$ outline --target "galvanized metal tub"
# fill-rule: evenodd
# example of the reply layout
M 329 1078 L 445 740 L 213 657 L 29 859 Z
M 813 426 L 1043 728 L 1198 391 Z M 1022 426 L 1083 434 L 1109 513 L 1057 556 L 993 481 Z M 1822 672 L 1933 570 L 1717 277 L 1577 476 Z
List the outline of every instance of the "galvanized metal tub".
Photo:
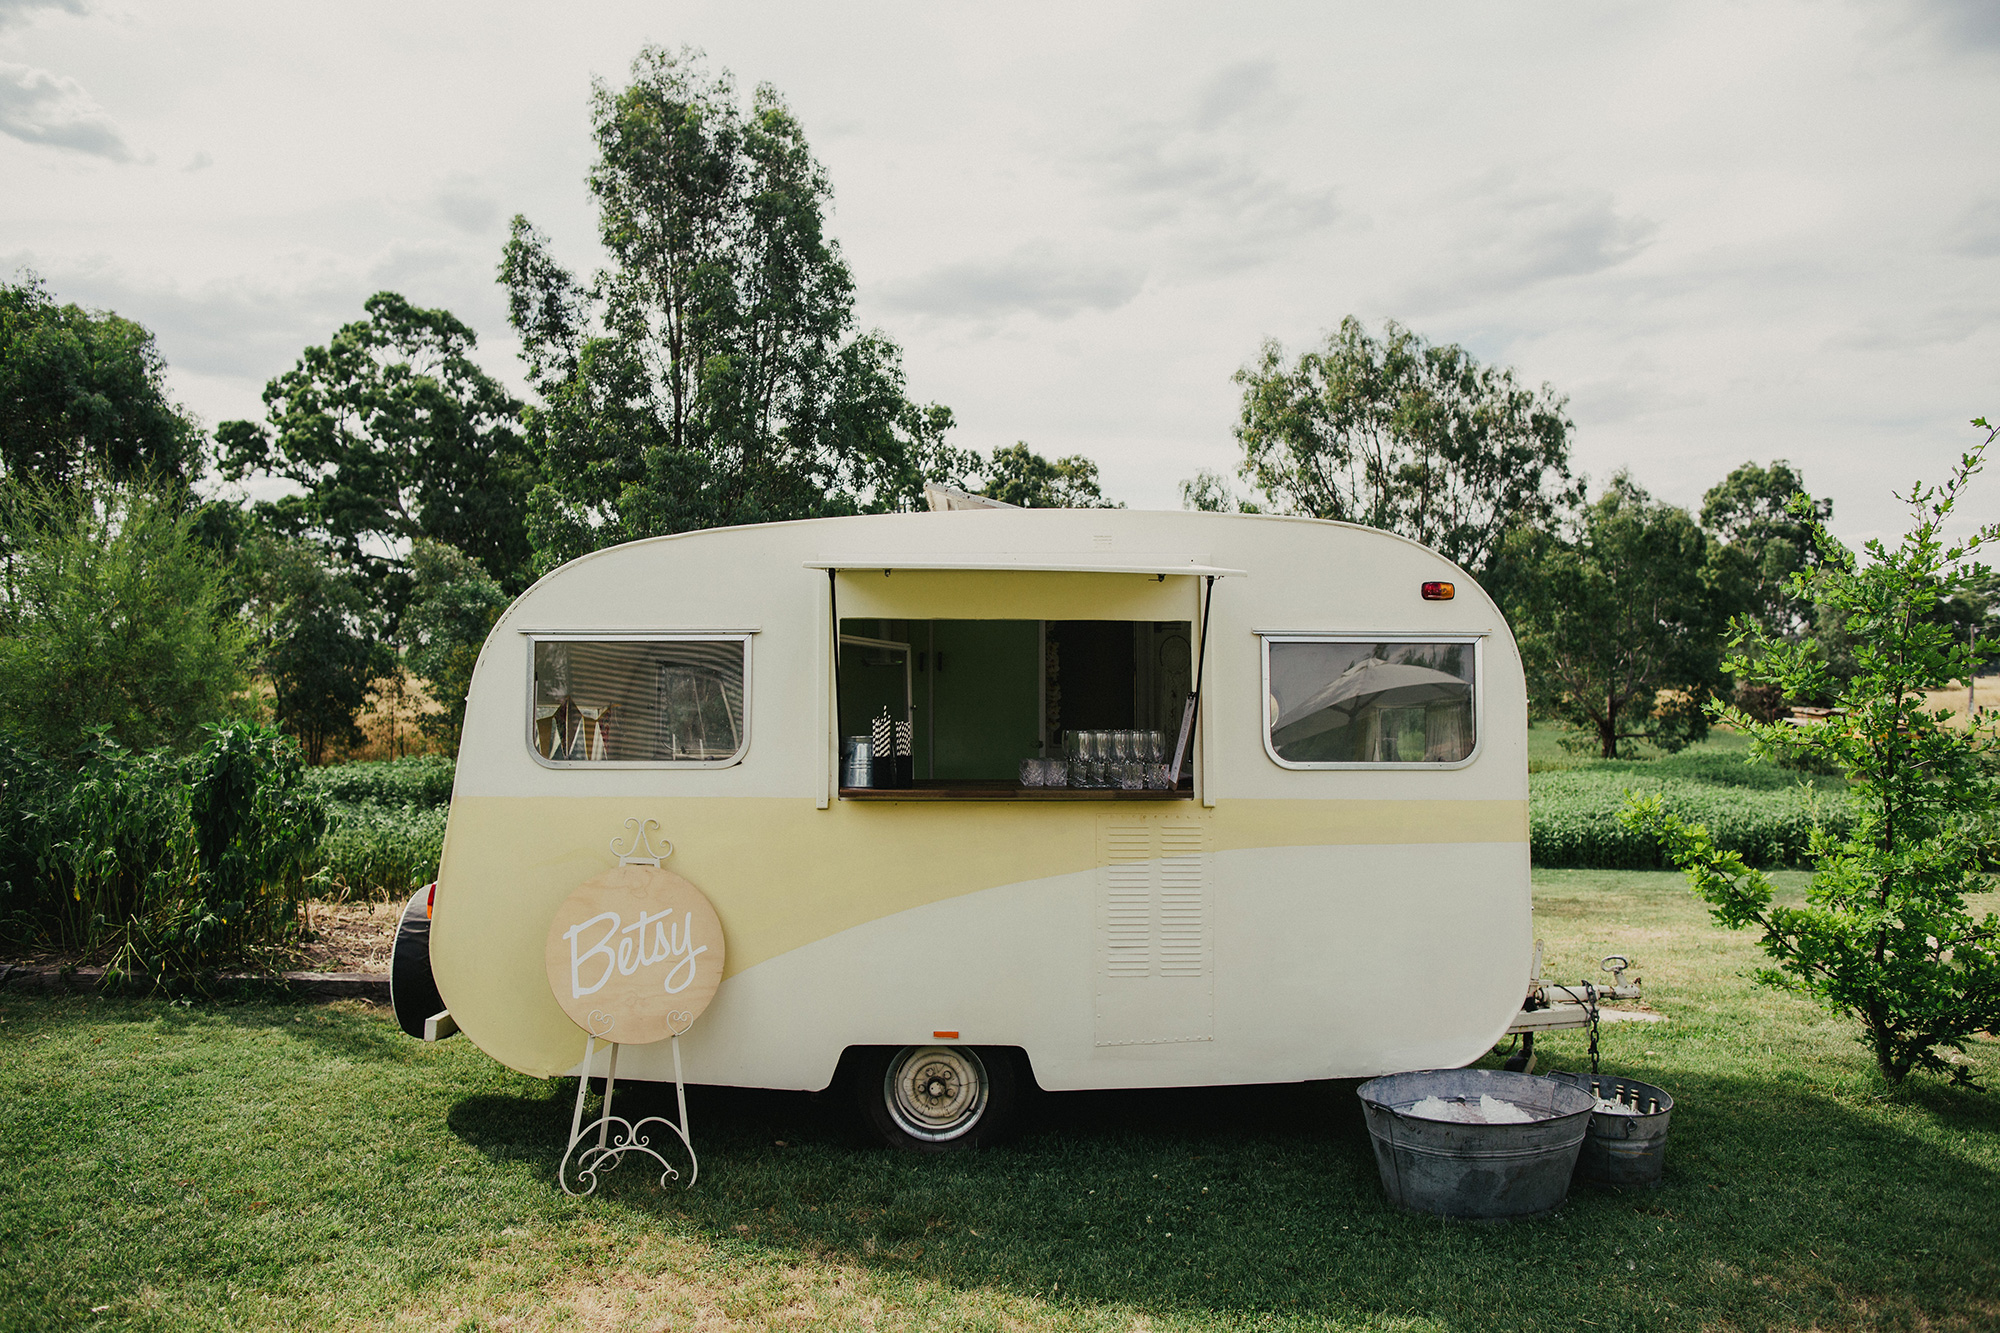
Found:
M 1555 1209 L 1565 1197 L 1596 1099 L 1578 1088 L 1527 1074 L 1493 1070 L 1440 1070 L 1389 1075 L 1364 1084 L 1358 1091 L 1371 1136 L 1384 1191 L 1395 1205 L 1416 1211 L 1470 1219 L 1511 1219 L 1538 1215 Z M 1525 1123 L 1461 1123 L 1411 1114 L 1411 1107 L 1429 1097 L 1477 1104 L 1483 1094 L 1512 1103 L 1535 1118 Z
M 1595 1101 L 1616 1102 L 1634 1108 L 1634 1115 L 1593 1110 L 1576 1169 L 1576 1176 L 1592 1183 L 1622 1187 L 1648 1187 L 1660 1184 L 1673 1100 L 1665 1090 L 1639 1081 L 1611 1076 L 1552 1071 L 1547 1077 L 1589 1093 Z

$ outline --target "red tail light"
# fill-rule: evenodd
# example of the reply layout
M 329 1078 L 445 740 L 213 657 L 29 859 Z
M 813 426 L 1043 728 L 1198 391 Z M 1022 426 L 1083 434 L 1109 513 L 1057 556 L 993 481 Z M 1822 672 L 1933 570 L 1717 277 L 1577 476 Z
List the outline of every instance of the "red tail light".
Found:
M 434 880 L 427 888 L 426 901 L 426 918 L 431 919 L 433 912 L 437 885 Z
M 1455 589 L 1454 584 L 1450 582 L 1424 582 L 1421 586 L 1421 595 L 1424 600 L 1439 601 L 1445 601 L 1454 599 Z

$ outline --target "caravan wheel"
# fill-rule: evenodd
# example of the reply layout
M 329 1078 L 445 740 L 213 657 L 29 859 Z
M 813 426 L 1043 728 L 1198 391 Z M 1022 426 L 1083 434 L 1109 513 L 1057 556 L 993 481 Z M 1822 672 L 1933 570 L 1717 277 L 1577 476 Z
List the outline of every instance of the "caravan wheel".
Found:
M 900 1048 L 872 1048 L 856 1060 L 851 1084 L 866 1124 L 887 1144 L 915 1151 L 940 1152 L 967 1149 L 994 1142 L 1011 1126 L 1020 1102 L 1021 1083 L 1013 1050 L 959 1046 L 911 1046 Z

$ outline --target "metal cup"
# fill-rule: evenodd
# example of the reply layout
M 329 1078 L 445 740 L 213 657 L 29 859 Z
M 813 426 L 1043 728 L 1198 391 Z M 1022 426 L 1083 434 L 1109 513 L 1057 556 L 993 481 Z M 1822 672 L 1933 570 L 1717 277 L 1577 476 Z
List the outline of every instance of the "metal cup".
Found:
M 873 786 L 873 742 L 869 735 L 848 736 L 843 740 L 841 785 L 852 788 Z

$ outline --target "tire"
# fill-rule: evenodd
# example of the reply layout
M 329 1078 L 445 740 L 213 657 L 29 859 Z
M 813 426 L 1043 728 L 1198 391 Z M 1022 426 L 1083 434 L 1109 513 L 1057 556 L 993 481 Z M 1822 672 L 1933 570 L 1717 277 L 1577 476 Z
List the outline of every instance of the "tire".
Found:
M 998 1142 L 1016 1127 L 1024 1098 L 1024 1057 L 1011 1047 L 927 1046 L 861 1048 L 850 1064 L 849 1087 L 864 1126 L 885 1145 L 910 1151 L 936 1153 L 969 1150 Z
M 390 974 L 391 1006 L 398 1024 L 406 1034 L 422 1040 L 426 1021 L 446 1008 L 433 978 L 429 955 L 430 918 L 428 912 L 430 885 L 413 894 L 403 913 L 392 950 Z

